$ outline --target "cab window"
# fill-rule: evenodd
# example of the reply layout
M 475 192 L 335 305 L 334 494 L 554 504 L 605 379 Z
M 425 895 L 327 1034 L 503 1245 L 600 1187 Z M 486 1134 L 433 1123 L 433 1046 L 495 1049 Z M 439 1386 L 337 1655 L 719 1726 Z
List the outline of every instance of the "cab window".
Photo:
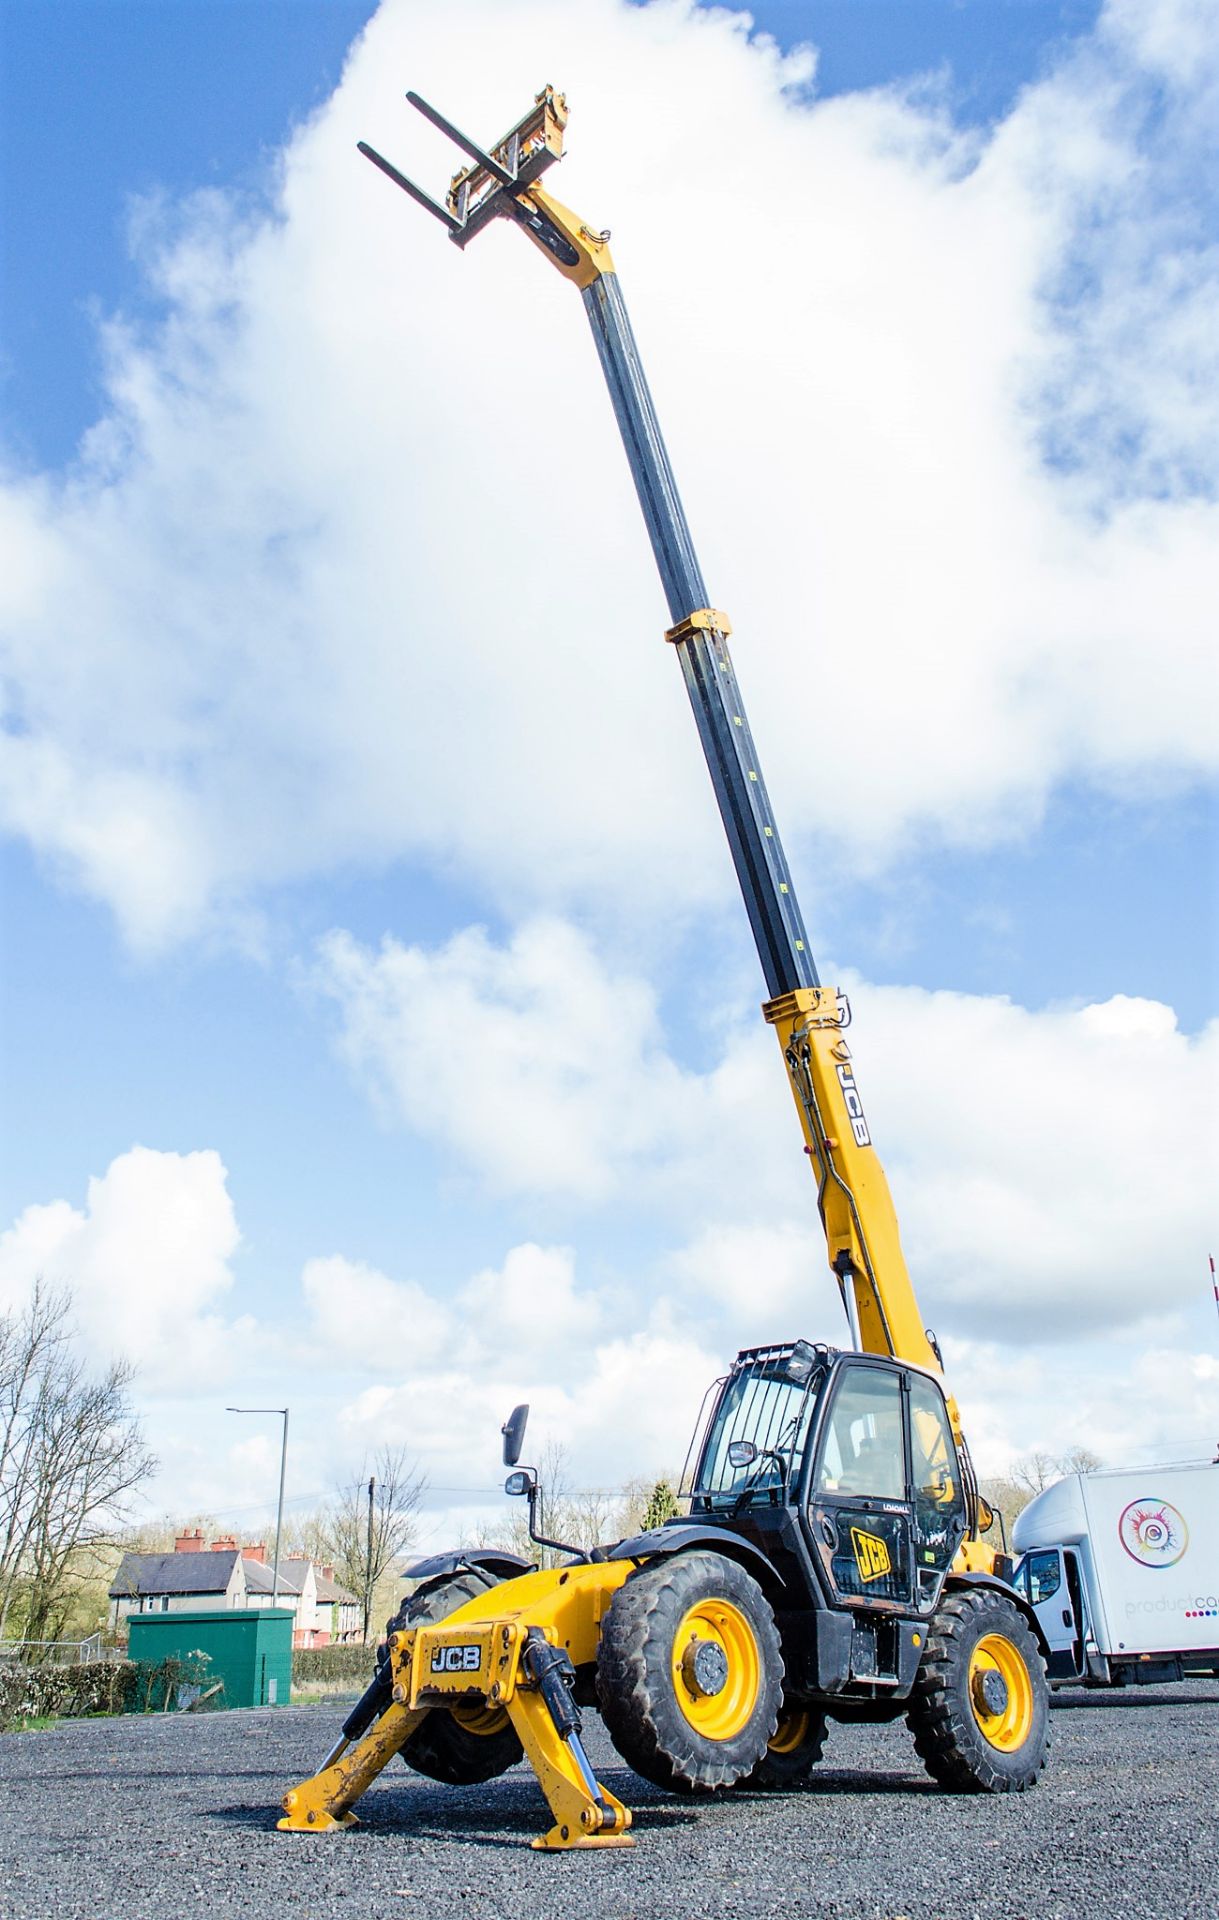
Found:
M 840 1380 L 829 1422 L 824 1432 L 813 1491 L 822 1494 L 866 1495 L 893 1500 L 905 1499 L 905 1480 L 899 1376 L 871 1367 L 847 1367 Z
M 931 1382 L 912 1374 L 910 1381 L 912 1472 L 915 1501 L 921 1505 L 947 1513 L 959 1505 L 961 1494 L 959 1486 L 956 1450 L 942 1396 Z
M 1032 1606 L 1039 1605 L 1057 1593 L 1061 1584 L 1061 1570 L 1059 1554 L 1056 1550 L 1027 1554 L 1021 1568 L 1024 1585 Z
M 814 1400 L 805 1381 L 794 1382 L 778 1367 L 743 1370 L 729 1381 L 716 1415 L 699 1470 L 696 1492 L 712 1504 L 731 1505 L 743 1497 L 765 1500 L 798 1482 Z M 754 1462 L 734 1468 L 728 1454 L 732 1441 L 751 1440 L 758 1450 Z

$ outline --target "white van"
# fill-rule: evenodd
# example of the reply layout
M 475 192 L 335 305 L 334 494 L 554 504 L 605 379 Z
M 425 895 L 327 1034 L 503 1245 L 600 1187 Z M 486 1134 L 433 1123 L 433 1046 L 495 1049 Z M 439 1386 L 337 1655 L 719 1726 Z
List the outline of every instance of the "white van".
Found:
M 1051 1684 L 1119 1685 L 1160 1683 L 1200 1675 L 1219 1677 L 1219 1461 L 1070 1475 L 1038 1495 L 1016 1519 L 1012 1542 L 1020 1557 L 1013 1580 L 1034 1608 L 1048 1640 Z

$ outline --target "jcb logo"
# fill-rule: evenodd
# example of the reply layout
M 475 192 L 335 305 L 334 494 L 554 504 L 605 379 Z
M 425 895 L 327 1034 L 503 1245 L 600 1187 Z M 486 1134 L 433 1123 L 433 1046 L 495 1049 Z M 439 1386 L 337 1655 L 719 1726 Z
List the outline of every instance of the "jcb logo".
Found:
M 433 1673 L 478 1672 L 481 1665 L 481 1647 L 476 1644 L 437 1646 L 432 1650 L 431 1669 Z
M 880 1538 L 852 1526 L 851 1531 L 851 1541 L 861 1580 L 866 1583 L 890 1574 L 892 1570 L 891 1561 L 887 1543 Z
M 843 1092 L 848 1115 L 856 1143 L 861 1146 L 870 1145 L 870 1134 L 851 1067 L 839 1064 L 836 1069 Z

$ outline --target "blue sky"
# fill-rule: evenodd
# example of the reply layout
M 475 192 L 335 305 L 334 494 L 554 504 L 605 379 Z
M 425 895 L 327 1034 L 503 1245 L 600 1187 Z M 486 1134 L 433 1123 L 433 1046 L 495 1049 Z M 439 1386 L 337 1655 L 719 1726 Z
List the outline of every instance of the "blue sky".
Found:
M 3 1125 L 0 1279 L 15 1299 L 38 1263 L 76 1284 L 93 1342 L 144 1325 L 143 1391 L 166 1466 L 161 1501 L 231 1509 L 263 1454 L 215 1439 L 216 1406 L 255 1392 L 309 1408 L 296 1471 L 319 1485 L 385 1433 L 415 1443 L 435 1479 L 475 1474 L 486 1446 L 470 1431 L 449 1468 L 444 1433 L 530 1391 L 588 1476 L 618 1381 L 694 1382 L 738 1341 L 793 1329 L 749 1324 L 748 1296 L 832 1335 L 836 1312 L 817 1267 L 814 1203 L 775 1157 L 799 1151 L 779 1072 L 752 1035 L 760 984 L 679 707 L 652 667 L 661 610 L 578 317 L 522 258 L 487 245 L 463 281 L 436 237 L 346 161 L 361 130 L 437 184 L 447 159 L 405 124 L 408 83 L 506 123 L 522 104 L 496 63 L 508 15 L 574 101 L 561 193 L 609 220 L 707 571 L 736 615 L 738 660 L 817 950 L 871 1015 L 892 1170 L 932 1309 L 965 1374 L 1033 1355 L 1045 1391 L 978 1407 L 984 1451 L 1113 1439 L 1116 1384 L 1136 1375 L 1145 1450 L 1202 1444 L 1215 1396 L 1198 1139 L 1214 1121 L 1208 1029 L 1216 1011 L 1214 746 L 1201 722 L 1213 465 L 1189 391 L 1204 391 L 1215 272 L 1186 192 L 1215 78 L 1198 54 L 1198 11 L 983 0 L 755 6 L 779 53 L 680 8 L 469 6 L 453 46 L 410 0 L 383 9 L 337 95 L 349 46 L 377 10 L 363 4 L 11 0 L 2 17 L 4 536 L 35 557 L 7 604 Z M 615 111 L 650 105 L 664 74 L 754 131 L 749 168 L 717 241 L 721 310 L 682 337 L 672 296 L 684 256 L 663 196 L 699 215 L 701 184 L 673 152 L 652 174 L 611 150 Z M 539 366 L 556 389 L 565 499 L 544 501 L 559 545 L 608 527 L 617 570 L 582 668 L 531 554 L 539 523 L 503 514 L 490 476 L 524 443 Z M 553 1310 L 553 1349 L 511 1351 L 498 1372 L 461 1340 L 492 1274 Z M 516 399 L 467 374 L 491 300 L 526 300 L 544 341 L 518 361 Z M 798 139 L 796 263 L 758 247 L 757 181 L 787 182 Z M 450 505 L 495 519 L 483 580 L 442 562 Z M 740 1192 L 720 1195 L 696 1148 L 702 1110 L 742 1145 Z M 791 699 L 779 672 L 795 605 L 830 676 Z M 1141 1222 L 1107 1130 L 1157 1139 Z M 977 1082 L 965 1105 L 978 1163 L 958 1167 L 942 1061 Z M 537 630 L 514 686 L 475 635 L 507 606 L 506 649 Z M 1141 1255 L 1166 1194 L 1176 1195 L 1166 1296 Z M 661 1468 L 698 1395 L 672 1426 L 649 1431 L 623 1470 Z M 608 745 L 587 764 L 569 736 L 584 690 Z M 593 1005 L 605 1031 L 556 1050 L 548 1028 Z M 616 706 L 610 648 L 638 650 L 641 678 Z M 858 801 L 836 747 L 846 715 L 864 768 Z M 1059 1383 L 1083 1376 L 1085 1408 L 1068 1432 Z M 1043 1126 L 1053 1198 L 1023 1163 Z M 337 1339 L 343 1298 L 375 1350 Z M 472 648 L 473 700 L 442 654 Z M 728 449 L 736 483 L 698 456 L 707 438 Z M 834 301 L 877 327 L 871 357 Z M 663 1117 L 660 1181 L 641 1107 Z M 719 1308 L 692 1330 L 689 1301 L 710 1287 Z M 1194 1381 L 1175 1425 L 1162 1383 Z M 385 1358 L 385 1327 L 402 1327 L 402 1366 Z M 811 42 L 816 72 L 777 60 Z M 708 411 L 706 369 L 732 369 Z M 873 259 L 855 257 L 854 208 Z
M 290 130 L 323 103 L 338 81 L 349 44 L 376 9 L 362 0 L 38 0 L 11 0 L 4 13 L 0 158 L 5 191 L 3 356 L 9 450 L 43 465 L 66 461 L 100 405 L 94 324 L 97 311 L 142 305 L 147 294 L 125 244 L 128 206 L 133 193 L 186 194 L 206 184 L 256 194 L 265 191 L 269 161 Z M 1098 0 L 785 0 L 751 8 L 755 21 L 787 47 L 812 39 L 820 49 L 819 89 L 831 93 L 946 72 L 956 114 L 988 121 L 1002 114 L 1021 85 L 1041 72 L 1062 39 L 1092 26 Z

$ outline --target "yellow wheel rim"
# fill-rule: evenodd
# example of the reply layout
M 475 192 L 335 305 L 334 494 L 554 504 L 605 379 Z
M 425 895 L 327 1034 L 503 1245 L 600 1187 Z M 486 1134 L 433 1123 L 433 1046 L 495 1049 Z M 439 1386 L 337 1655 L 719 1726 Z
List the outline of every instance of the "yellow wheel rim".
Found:
M 705 1738 L 722 1741 L 732 1739 L 748 1724 L 760 1695 L 761 1659 L 752 1627 L 744 1614 L 730 1602 L 719 1598 L 707 1598 L 693 1605 L 682 1618 L 674 1639 L 671 1664 L 675 1697 L 688 1723 Z
M 990 1744 L 1004 1753 L 1016 1752 L 1027 1740 L 1032 1730 L 1034 1715 L 1033 1686 L 1026 1664 L 1017 1647 L 1003 1635 L 995 1633 L 984 1636 L 976 1645 L 970 1659 L 968 1686 L 971 1709 L 979 1729 Z M 993 1676 L 997 1676 L 1003 1686 L 997 1687 Z
M 509 1723 L 509 1717 L 504 1707 L 488 1707 L 484 1702 L 475 1701 L 466 1704 L 455 1706 L 449 1709 L 454 1721 L 466 1731 L 479 1736 L 489 1736 L 497 1733 Z
M 768 1743 L 768 1751 L 777 1754 L 789 1754 L 797 1751 L 805 1742 L 809 1733 L 810 1717 L 808 1710 L 803 1708 L 786 1708 L 781 1712 L 775 1734 Z

